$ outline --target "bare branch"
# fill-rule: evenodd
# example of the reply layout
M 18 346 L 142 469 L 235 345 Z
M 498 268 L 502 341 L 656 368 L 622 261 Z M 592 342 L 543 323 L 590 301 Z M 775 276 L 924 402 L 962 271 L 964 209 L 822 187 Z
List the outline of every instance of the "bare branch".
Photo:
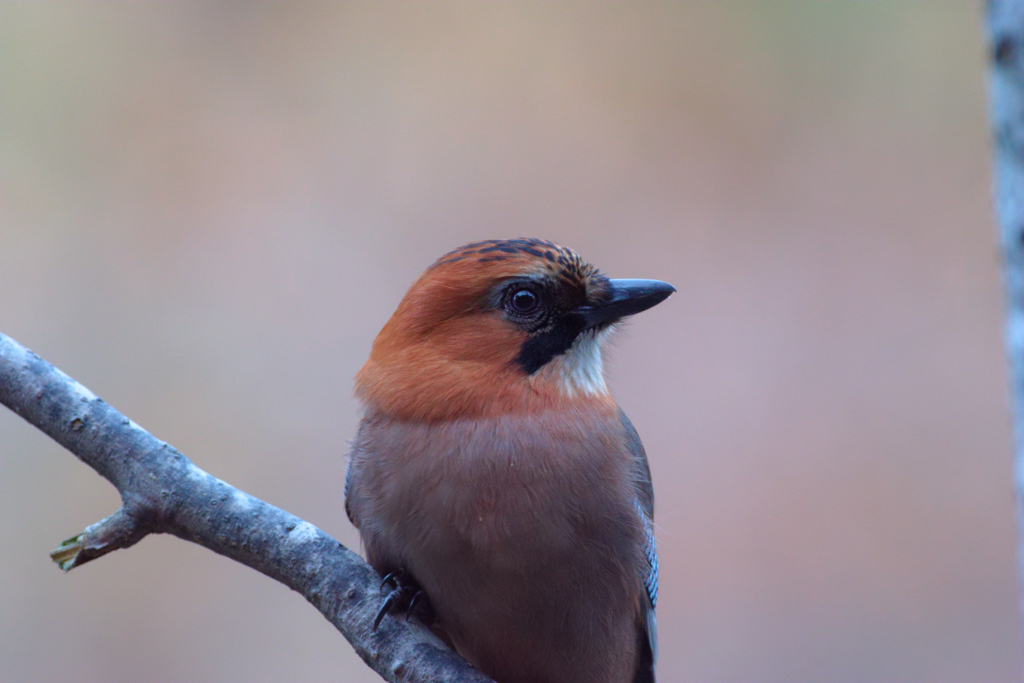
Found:
M 355 554 L 311 524 L 247 494 L 201 470 L 175 448 L 151 435 L 77 382 L 7 336 L 0 334 L 0 401 L 88 464 L 117 488 L 124 504 L 119 511 L 60 544 L 51 557 L 66 571 L 120 548 L 129 547 L 151 533 L 168 533 L 199 544 L 257 570 L 299 592 L 341 632 L 364 661 L 387 681 L 444 683 L 448 682 L 485 683 L 491 681 L 416 622 L 388 618 L 375 633 L 372 619 L 381 606 L 380 577 Z

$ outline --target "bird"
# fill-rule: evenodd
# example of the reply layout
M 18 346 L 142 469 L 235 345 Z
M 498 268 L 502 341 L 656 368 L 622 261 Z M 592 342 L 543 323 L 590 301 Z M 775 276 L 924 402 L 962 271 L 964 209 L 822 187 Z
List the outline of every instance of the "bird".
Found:
M 393 589 L 375 621 L 403 609 L 428 614 L 432 629 L 474 666 L 499 683 L 655 683 L 658 566 L 653 527 L 654 493 L 647 457 L 637 431 L 609 393 L 603 371 L 602 348 L 621 320 L 664 301 L 676 288 L 657 280 L 610 279 L 572 250 L 546 240 L 523 238 L 472 242 L 440 257 L 413 283 L 372 344 L 369 358 L 356 375 L 355 392 L 364 412 L 350 449 L 345 485 L 345 510 L 359 533 L 369 563 Z

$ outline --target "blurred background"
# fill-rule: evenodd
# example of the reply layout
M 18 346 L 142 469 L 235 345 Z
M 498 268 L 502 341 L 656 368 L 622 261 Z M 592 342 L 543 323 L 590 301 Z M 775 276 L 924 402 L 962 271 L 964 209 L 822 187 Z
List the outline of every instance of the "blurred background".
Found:
M 466 241 L 536 235 L 571 246 L 612 276 L 667 279 L 680 294 L 630 324 L 610 352 L 610 385 L 645 440 L 655 478 L 662 573 L 659 680 L 666 682 L 997 682 L 1019 680 L 1022 668 L 998 259 L 992 218 L 980 5 L 929 0 L 911 3 L 419 4 L 0 4 L 0 330 L 35 350 L 210 472 L 321 527 L 355 549 L 359 543 L 343 512 L 344 455 L 359 416 L 350 385 L 376 334 L 412 280 L 437 256 Z M 158 536 L 62 576 L 46 555 L 58 542 L 117 509 L 114 488 L 7 409 L 0 412 L 0 681 L 377 681 L 330 625 L 298 595 L 247 568 L 175 538 Z

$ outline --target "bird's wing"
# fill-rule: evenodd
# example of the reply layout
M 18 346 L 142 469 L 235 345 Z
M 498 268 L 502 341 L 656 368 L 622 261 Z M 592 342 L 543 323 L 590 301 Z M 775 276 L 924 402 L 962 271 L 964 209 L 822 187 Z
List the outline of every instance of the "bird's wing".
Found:
M 347 458 L 348 462 L 347 466 L 344 489 L 344 504 L 346 515 L 355 528 L 360 529 L 360 523 L 357 519 L 359 504 L 354 498 L 361 488 L 360 483 L 356 481 L 360 471 L 365 473 L 366 465 L 365 439 L 370 427 L 370 415 L 361 418 L 358 426 L 355 438 L 349 442 L 349 452 Z M 365 499 L 362 505 L 365 509 Z
M 350 444 L 350 451 L 348 455 L 348 463 L 345 480 L 344 489 L 344 506 L 346 514 L 350 522 L 357 528 L 359 527 L 354 515 L 352 500 L 352 496 L 354 481 L 354 473 L 355 467 L 353 461 L 356 455 L 355 450 L 357 448 L 358 438 Z M 362 427 L 362 423 L 360 423 L 360 432 Z
M 351 504 L 351 494 L 350 496 L 352 478 L 353 478 L 351 465 L 349 467 L 346 474 L 344 493 L 344 505 L 347 517 L 353 525 L 356 525 L 356 520 L 354 519 Z
M 647 562 L 642 579 L 646 590 L 643 608 L 644 619 L 639 636 L 641 643 L 641 655 L 633 683 L 654 683 L 654 667 L 657 657 L 657 635 L 655 613 L 658 590 L 658 562 L 653 528 L 654 498 L 653 486 L 648 462 L 643 445 L 633 425 L 623 411 L 619 408 L 619 415 L 625 434 L 625 444 L 628 451 L 633 457 L 633 473 L 637 494 L 636 505 L 644 526 L 645 536 L 644 554 Z

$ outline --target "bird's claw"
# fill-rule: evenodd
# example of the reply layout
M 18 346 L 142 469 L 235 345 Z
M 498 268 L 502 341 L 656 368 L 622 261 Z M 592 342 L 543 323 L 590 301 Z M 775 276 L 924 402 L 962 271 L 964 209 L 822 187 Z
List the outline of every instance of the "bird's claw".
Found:
M 404 575 L 404 571 L 397 571 L 395 572 L 391 572 L 384 576 L 381 582 L 379 589 L 382 593 L 386 585 L 391 585 L 397 588 L 400 580 Z
M 412 614 L 417 606 L 424 604 L 426 597 L 422 590 L 417 590 L 410 600 L 406 612 L 407 617 Z
M 425 593 L 413 582 L 408 580 L 404 571 L 400 570 L 386 575 L 381 582 L 381 591 L 387 586 L 393 586 L 392 590 L 388 593 L 382 606 L 375 616 L 373 624 L 373 631 L 377 630 L 384 617 L 389 613 L 403 610 L 407 618 L 418 608 L 425 610 L 432 615 Z

